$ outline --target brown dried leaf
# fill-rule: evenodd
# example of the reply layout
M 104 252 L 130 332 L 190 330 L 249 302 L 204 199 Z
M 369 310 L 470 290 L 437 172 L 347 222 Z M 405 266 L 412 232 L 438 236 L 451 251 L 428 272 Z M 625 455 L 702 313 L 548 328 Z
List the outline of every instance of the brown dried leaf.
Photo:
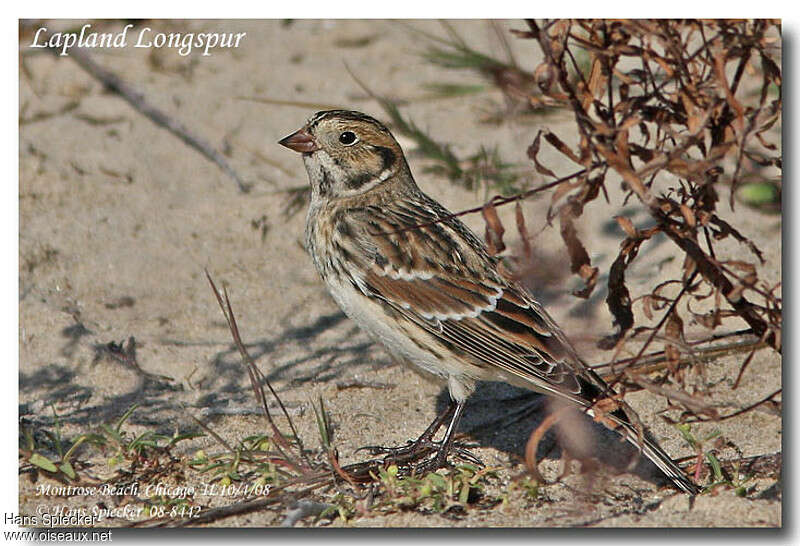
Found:
M 618 224 L 628 236 L 630 238 L 637 238 L 639 235 L 638 230 L 634 226 L 630 219 L 624 216 L 619 215 L 614 217 L 614 218 Z
M 607 305 L 614 318 L 614 322 L 620 330 L 615 337 L 620 338 L 633 326 L 634 322 L 630 294 L 625 284 L 625 271 L 633 256 L 629 258 L 627 250 L 630 248 L 623 247 L 609 270 L 608 293 L 606 300 Z
M 619 126 L 619 130 L 628 130 L 632 127 L 641 124 L 641 119 L 638 115 L 633 115 L 626 118 Z
M 638 385 L 650 392 L 664 396 L 683 405 L 694 413 L 707 415 L 712 418 L 718 416 L 718 411 L 697 395 L 689 395 L 685 390 L 673 388 L 665 385 L 659 385 L 647 379 L 641 375 L 636 374 L 633 379 Z
M 555 178 L 557 176 L 552 171 L 541 165 L 538 159 L 538 155 L 540 148 L 540 138 L 543 131 L 541 129 L 537 134 L 532 144 L 527 148 L 527 155 L 534 163 L 536 171 L 543 175 Z
M 545 139 L 549 143 L 560 152 L 577 164 L 582 164 L 581 160 L 578 157 L 563 141 L 553 133 L 546 129 L 543 131 Z
M 725 93 L 726 99 L 731 108 L 735 111 L 739 125 L 742 129 L 744 126 L 744 109 L 739 101 L 735 98 L 726 78 L 724 66 L 726 60 L 723 55 L 717 55 L 714 59 L 714 68 L 718 83 Z
M 683 273 L 682 277 L 684 281 L 688 280 L 691 276 L 696 271 L 697 265 L 694 259 L 687 254 L 684 258 L 683 269 Z
M 588 298 L 595 286 L 598 272 L 597 268 L 591 267 L 590 259 L 588 253 L 578 237 L 573 223 L 574 205 L 569 204 L 562 208 L 560 213 L 561 235 L 570 257 L 570 263 L 571 271 L 580 275 L 586 284 L 584 289 L 572 293 L 578 297 Z
M 626 129 L 619 128 L 615 140 L 615 144 L 617 151 L 618 155 L 627 163 L 631 163 L 628 141 L 629 135 L 629 131 Z
M 564 410 L 562 409 L 547 416 L 531 434 L 526 444 L 525 453 L 525 458 L 527 469 L 539 483 L 545 484 L 547 482 L 538 469 L 536 457 L 539 444 L 547 431 L 555 425 L 559 418 L 563 416 Z
M 606 414 L 615 412 L 621 408 L 620 402 L 611 397 L 607 397 L 595 401 L 592 407 L 596 413 L 602 413 Z M 620 425 L 616 424 L 609 428 L 613 429 Z
M 667 61 L 659 56 L 653 52 L 653 59 L 666 73 L 666 78 L 669 79 L 673 78 L 674 73 L 673 69 L 669 65 Z
M 679 342 L 683 342 L 683 322 L 676 312 L 674 307 L 670 312 L 664 326 L 665 337 Z M 681 352 L 677 344 L 665 343 L 665 352 L 673 378 L 680 382 L 683 380 L 683 375 L 676 365 L 680 359 Z
M 762 146 L 769 150 L 773 151 L 777 150 L 777 146 L 764 140 L 763 135 L 762 137 L 762 132 L 757 132 L 755 135 L 757 139 L 758 139 Z
M 556 77 L 556 72 L 552 64 L 545 62 L 540 63 L 534 71 L 533 77 L 539 88 L 544 93 L 548 93 L 552 90 Z
M 537 39 L 538 35 L 538 32 L 534 32 L 530 30 L 514 29 L 509 29 L 510 33 L 522 39 Z
M 591 69 L 588 85 L 583 97 L 582 106 L 587 113 L 595 98 L 600 98 L 604 92 L 607 79 L 603 73 L 603 62 L 601 56 L 593 54 Z
M 714 188 L 729 161 L 735 159 L 734 181 L 762 166 L 781 169 L 780 144 L 766 129 L 781 121 L 780 21 L 682 20 L 546 21 L 540 34 L 536 23 L 528 22 L 550 65 L 537 70 L 542 83 L 550 84 L 550 67 L 554 77 L 552 84 L 569 97 L 565 104 L 575 112 L 579 139 L 574 150 L 547 130 L 544 138 L 571 161 L 586 167 L 605 159 L 604 173 L 615 171 L 650 212 L 658 227 L 676 246 L 685 266 L 674 283 L 700 273 L 690 303 L 701 285 L 705 298 L 714 295 L 715 311 L 696 320 L 713 328 L 725 316 L 739 316 L 774 348 L 779 347 L 781 300 L 759 285 L 756 273 L 726 263 L 727 258 L 741 258 L 726 247 L 702 249 L 714 240 L 699 240 L 695 231 L 701 225 L 718 239 L 732 235 L 751 250 L 763 264 L 761 252 L 738 231 L 714 217 L 719 197 Z M 574 271 L 591 280 L 594 271 L 571 223 L 602 186 L 585 177 L 576 183 L 558 185 L 547 217 L 571 209 L 560 225 Z M 645 316 L 673 301 L 662 301 L 655 290 L 643 300 Z M 580 54 L 589 56 L 590 68 L 575 76 L 567 72 Z M 631 262 L 634 248 L 629 240 L 620 252 L 618 269 Z M 617 220 L 628 238 L 643 237 L 645 231 Z M 765 304 L 753 305 L 745 298 L 749 289 L 765 298 Z M 641 132 L 632 142 L 625 132 L 636 124 Z M 620 55 L 635 57 L 632 63 L 616 64 Z M 681 178 L 677 186 L 670 187 L 668 172 Z M 609 76 L 619 100 L 607 93 Z M 610 113 L 622 121 L 614 125 L 606 118 Z M 616 273 L 612 284 L 622 284 L 621 274 Z M 733 310 L 720 310 L 727 298 Z M 556 209 L 569 194 L 571 202 Z
M 634 79 L 630 75 L 623 72 L 619 70 L 615 67 L 612 73 L 623 83 L 620 87 L 620 93 L 623 100 L 627 99 L 629 87 L 635 84 Z
M 642 298 L 643 304 L 643 312 L 647 318 L 647 319 L 652 321 L 653 317 L 653 311 L 652 313 L 653 305 L 653 298 L 649 295 L 647 295 Z
M 697 224 L 695 216 L 691 208 L 690 208 L 685 204 L 680 204 L 680 210 L 686 222 L 689 227 L 694 228 Z
M 694 134 L 700 129 L 701 125 L 702 116 L 697 114 L 697 109 L 694 104 L 685 92 L 680 92 L 680 98 L 687 115 L 687 126 L 690 133 Z
M 736 315 L 734 311 L 723 311 L 718 308 L 704 313 L 700 313 L 694 312 L 691 308 L 691 300 L 687 305 L 687 309 L 694 321 L 708 329 L 712 330 L 721 325 L 723 318 L 734 316 Z
M 762 68 L 765 79 L 774 83 L 778 86 L 781 86 L 782 82 L 781 69 L 777 64 L 762 51 L 761 54 Z
M 754 264 L 747 262 L 739 260 L 728 260 L 723 263 L 729 267 L 742 271 L 749 274 L 756 274 L 756 268 Z
M 676 377 L 679 369 L 675 366 L 680 360 L 680 351 L 673 345 L 667 345 L 664 350 L 665 355 L 671 372 L 676 379 L 680 380 L 680 377 Z
M 741 284 L 735 284 L 733 289 L 728 293 L 727 298 L 730 302 L 737 302 L 740 300 L 743 293 L 746 287 Z
M 578 290 L 572 292 L 575 296 L 586 300 L 591 294 L 597 282 L 599 271 L 597 267 L 592 267 L 588 264 L 582 264 L 578 272 L 579 276 L 584 280 L 586 285 L 584 289 Z
M 746 237 L 728 223 L 720 218 L 716 215 L 712 215 L 710 219 L 711 223 L 718 227 L 720 231 L 714 234 L 716 239 L 721 239 L 725 237 L 729 234 L 733 236 L 739 242 L 746 245 L 750 250 L 759 260 L 762 265 L 766 263 L 764 259 L 761 251 L 750 239 Z
M 592 153 L 591 150 L 592 147 L 589 139 L 585 133 L 582 132 L 579 145 L 580 152 L 579 163 L 584 167 L 588 168 L 591 162 Z
M 679 341 L 683 340 L 683 321 L 674 309 L 670 313 L 667 319 L 664 327 L 665 335 L 667 338 Z
M 570 31 L 571 21 L 567 19 L 561 19 L 552 24 L 547 31 L 547 35 L 550 37 L 551 41 L 550 43 L 554 57 L 559 58 L 563 52 L 567 37 Z
M 482 209 L 482 213 L 485 223 L 485 240 L 489 254 L 493 256 L 498 254 L 506 248 L 502 238 L 505 230 L 498 216 L 495 204 L 489 201 Z

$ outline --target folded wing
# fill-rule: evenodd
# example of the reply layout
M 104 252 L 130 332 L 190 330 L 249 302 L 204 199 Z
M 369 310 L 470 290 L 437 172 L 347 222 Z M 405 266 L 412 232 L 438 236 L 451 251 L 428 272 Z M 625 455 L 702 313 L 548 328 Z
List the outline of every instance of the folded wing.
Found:
M 340 220 L 339 232 L 349 235 L 338 243 L 351 258 L 362 260 L 358 270 L 367 272 L 352 281 L 363 291 L 379 299 L 424 329 L 450 349 L 469 356 L 472 363 L 481 367 L 496 367 L 524 381 L 537 390 L 567 398 L 585 406 L 607 390 L 602 381 L 582 364 L 564 335 L 540 305 L 519 285 L 500 276 L 493 260 L 472 233 L 455 218 L 436 223 L 431 222 L 448 214 L 434 202 L 426 201 L 413 207 L 403 204 L 364 210 Z

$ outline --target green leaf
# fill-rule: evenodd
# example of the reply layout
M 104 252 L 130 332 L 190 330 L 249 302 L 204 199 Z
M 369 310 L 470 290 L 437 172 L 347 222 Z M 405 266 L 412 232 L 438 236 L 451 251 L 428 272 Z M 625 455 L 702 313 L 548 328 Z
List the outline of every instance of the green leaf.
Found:
M 427 498 L 429 496 L 433 493 L 433 488 L 431 483 L 426 481 L 420 488 L 419 491 L 419 496 L 423 498 Z
M 130 417 L 135 410 L 139 407 L 139 404 L 134 404 L 123 414 L 117 422 L 114 430 L 119 433 L 122 426 Z
M 71 457 L 73 453 L 77 448 L 79 446 L 90 437 L 87 435 L 80 435 L 76 440 L 67 452 L 63 457 L 63 461 L 68 461 Z
M 722 473 L 720 461 L 710 452 L 705 455 L 708 461 L 712 468 L 714 475 L 715 479 L 719 481 L 724 481 L 724 477 Z
M 29 461 L 31 464 L 49 472 L 55 473 L 59 471 L 58 470 L 54 463 L 42 455 L 37 453 L 33 453 L 29 459 Z
M 467 504 L 468 499 L 470 490 L 469 484 L 465 480 L 462 484 L 459 494 L 459 502 L 462 504 Z
M 124 442 L 122 435 L 116 430 L 107 424 L 104 423 L 100 426 L 116 444 L 121 446 Z
M 779 192 L 777 187 L 773 183 L 767 182 L 755 182 L 743 184 L 738 188 L 737 194 L 740 200 L 745 203 L 756 207 L 765 205 L 774 204 L 779 202 Z
M 331 443 L 330 424 L 327 413 L 324 406 L 324 402 L 322 396 L 318 396 L 318 407 L 312 402 L 312 407 L 314 411 L 317 425 L 323 447 L 329 450 Z
M 689 424 L 681 423 L 675 425 L 685 440 L 691 447 L 696 448 L 698 444 L 696 439 L 691 431 L 691 427 Z
M 76 474 L 70 462 L 69 461 L 65 461 L 58 466 L 59 470 L 60 470 L 71 479 L 76 479 Z
M 445 478 L 441 475 L 437 473 L 433 472 L 433 473 L 428 474 L 427 478 L 436 488 L 443 489 L 447 488 L 447 482 Z
M 23 428 L 23 434 L 29 451 L 33 451 L 35 448 L 35 441 L 33 437 L 33 433 L 27 428 Z

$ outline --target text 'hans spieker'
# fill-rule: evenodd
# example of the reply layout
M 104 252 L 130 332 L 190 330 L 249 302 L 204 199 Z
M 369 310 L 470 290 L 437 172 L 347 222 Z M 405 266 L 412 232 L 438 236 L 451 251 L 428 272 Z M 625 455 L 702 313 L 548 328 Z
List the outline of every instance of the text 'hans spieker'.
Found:
M 246 33 L 218 32 L 158 32 L 149 27 L 142 27 L 138 32 L 129 34 L 134 25 L 129 23 L 119 32 L 93 32 L 91 24 L 84 24 L 80 31 L 48 33 L 47 27 L 41 27 L 37 30 L 29 47 L 34 48 L 51 48 L 59 51 L 59 55 L 66 56 L 71 48 L 125 48 L 131 42 L 135 48 L 174 48 L 180 56 L 188 56 L 193 50 L 202 51 L 202 56 L 210 56 L 213 48 L 238 48 Z

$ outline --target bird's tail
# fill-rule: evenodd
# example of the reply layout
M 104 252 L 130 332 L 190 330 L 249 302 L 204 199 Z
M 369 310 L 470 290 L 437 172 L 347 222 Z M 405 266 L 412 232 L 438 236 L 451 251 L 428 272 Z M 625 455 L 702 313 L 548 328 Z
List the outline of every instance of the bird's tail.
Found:
M 622 409 L 618 409 L 612 413 L 605 415 L 619 425 L 617 432 L 623 435 L 626 440 L 638 448 L 649 460 L 653 462 L 674 485 L 683 491 L 693 496 L 700 493 L 701 488 L 688 478 L 684 472 L 677 466 L 669 456 L 646 431 L 634 425 Z

